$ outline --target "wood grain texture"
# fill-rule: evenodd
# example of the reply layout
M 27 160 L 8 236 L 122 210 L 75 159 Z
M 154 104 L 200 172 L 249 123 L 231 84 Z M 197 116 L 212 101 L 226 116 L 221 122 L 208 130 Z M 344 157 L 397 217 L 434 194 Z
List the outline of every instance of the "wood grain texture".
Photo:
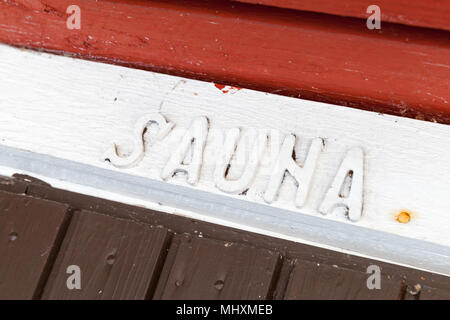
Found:
M 314 261 L 319 264 L 334 265 L 360 273 L 366 272 L 368 266 L 375 264 L 381 267 L 383 278 L 394 279 L 400 282 L 406 279 L 408 284 L 412 285 L 419 284 L 432 292 L 436 291 L 442 296 L 450 298 L 450 278 L 439 275 L 387 263 L 312 246 L 276 238 L 215 224 L 166 213 L 95 197 L 54 188 L 35 181 L 27 185 L 27 194 L 37 197 L 70 204 L 74 209 L 83 210 L 91 210 L 114 217 L 152 225 L 163 225 L 178 234 L 197 234 L 201 233 L 204 237 L 224 241 L 239 243 L 248 243 L 256 247 L 279 252 L 286 257 L 309 261 Z M 273 299 L 279 299 L 283 297 L 291 272 L 292 267 L 290 263 L 284 262 Z M 180 241 L 173 241 L 166 260 L 167 265 L 172 265 L 177 253 Z M 155 298 L 160 299 L 163 289 L 160 285 L 155 293 Z M 160 277 L 167 279 L 170 269 L 165 267 Z M 21 181 L 22 177 L 17 174 L 12 180 Z
M 366 13 L 367 7 L 373 4 L 379 5 L 381 12 L 381 17 L 382 21 L 404 24 L 408 25 L 450 30 L 450 0 L 433 0 L 429 1 L 413 0 L 379 0 L 375 2 L 370 0 L 347 0 L 343 1 L 325 0 L 237 0 L 240 2 L 265 5 L 300 10 L 312 11 L 320 13 L 325 13 L 351 17 L 366 18 L 370 15 Z
M 0 299 L 36 299 L 40 297 L 42 288 L 46 280 L 55 255 L 65 230 L 65 226 L 68 220 L 68 205 L 4 192 L 0 192 Z
M 75 55 L 81 57 L 185 76 L 314 100 L 436 121 L 450 123 L 449 91 L 450 81 L 450 47 L 448 32 L 408 27 L 384 23 L 381 31 L 367 30 L 365 21 L 273 8 L 268 8 L 226 1 L 144 1 L 140 0 L 108 1 L 81 0 L 77 2 L 82 12 L 81 30 L 66 29 L 66 8 L 73 3 L 69 0 L 0 1 L 0 41 L 19 46 L 24 46 Z
M 335 299 L 349 299 L 353 300 L 358 299 L 402 299 L 401 291 L 402 283 L 399 279 L 389 279 L 384 276 L 381 280 L 381 289 L 375 289 L 369 290 L 366 283 L 370 274 L 348 269 L 342 268 L 336 265 L 328 265 L 315 262 L 296 260 L 289 280 L 284 298 L 289 300 L 294 299 L 310 299 L 314 300 Z
M 111 192 L 136 199 L 158 202 L 195 212 L 203 218 L 239 223 L 239 228 L 258 228 L 261 233 L 269 232 L 298 241 L 308 241 L 409 265 L 439 272 L 448 272 L 448 265 L 443 257 L 450 257 L 450 236 L 447 209 L 450 205 L 447 188 L 450 177 L 450 164 L 445 156 L 435 157 L 449 148 L 450 126 L 367 112 L 243 89 L 227 95 L 212 84 L 144 71 L 18 49 L 2 45 L 0 49 L 0 66 L 9 76 L 2 83 L 1 118 L 2 146 L 25 150 L 21 159 L 5 150 L 1 153 L 2 163 L 16 169 L 27 170 L 42 176 L 90 187 L 99 192 Z M 278 132 L 279 140 L 289 133 L 297 136 L 296 157 L 302 163 L 312 139 L 322 137 L 327 141 L 320 157 L 306 205 L 300 209 L 293 204 L 296 184 L 286 181 L 275 203 L 268 206 L 261 197 L 267 185 L 276 150 L 265 155 L 255 180 L 245 195 L 225 194 L 216 188 L 213 175 L 218 153 L 223 145 L 219 133 L 236 126 Z M 344 214 L 322 216 L 317 209 L 347 150 L 352 147 L 363 147 L 366 160 L 363 215 L 358 223 L 349 223 Z M 190 122 L 198 116 L 209 116 L 211 133 L 207 139 L 199 183 L 194 187 L 187 183 L 184 175 L 178 175 L 167 181 L 161 180 L 160 173 Z M 126 154 L 133 145 L 133 129 L 137 120 L 149 112 L 160 112 L 177 126 L 164 140 L 146 144 L 146 154 L 138 165 L 125 171 L 114 167 L 101 158 L 114 140 Z M 397 213 L 404 209 L 415 213 L 409 224 L 401 224 L 395 218 Z M 211 206 L 219 203 L 223 210 L 211 211 Z M 53 157 L 37 164 L 40 155 Z M 429 263 L 440 269 L 429 269 Z M 403 250 L 409 244 L 413 250 Z M 430 248 L 435 244 L 443 247 Z M 384 240 L 380 242 L 380 231 Z
M 230 242 L 225 242 L 192 236 L 192 237 L 180 239 L 181 243 L 177 246 L 173 247 L 176 253 L 166 281 L 158 285 L 163 287 L 161 299 L 215 299 L 226 300 L 235 299 L 244 300 L 248 299 L 257 300 L 271 298 L 271 290 L 276 282 L 277 272 L 281 262 L 279 253 Z
M 164 261 L 166 245 L 169 238 L 166 228 L 155 228 L 129 221 L 109 217 L 91 212 L 83 211 L 75 213 L 50 276 L 43 295 L 43 299 L 142 299 L 151 298 L 159 273 L 159 269 Z M 69 290 L 66 285 L 66 281 L 69 276 L 66 272 L 69 265 L 76 265 L 80 267 L 81 273 L 81 289 Z
M 27 184 L 26 182 L 19 179 L 12 179 L 14 178 L 0 176 L 0 191 L 3 191 L 15 193 L 25 193 L 27 188 Z

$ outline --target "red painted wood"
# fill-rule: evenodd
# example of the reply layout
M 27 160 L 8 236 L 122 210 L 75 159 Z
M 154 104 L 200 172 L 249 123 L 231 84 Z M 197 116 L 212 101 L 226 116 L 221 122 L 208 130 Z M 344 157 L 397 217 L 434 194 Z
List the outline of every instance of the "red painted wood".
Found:
M 370 15 L 366 13 L 367 7 L 374 4 L 379 6 L 381 11 L 381 20 L 383 21 L 416 26 L 435 28 L 439 29 L 450 30 L 450 0 L 379 0 L 375 1 L 371 0 L 347 0 L 343 1 L 329 0 L 236 0 L 245 3 L 259 4 L 298 10 L 303 10 L 351 17 L 366 18 Z
M 69 220 L 69 206 L 61 203 L 33 198 L 23 195 L 17 195 L 6 192 L 0 192 L 0 300 L 11 299 L 39 299 L 60 244 L 65 233 L 66 226 Z
M 449 32 L 409 27 L 384 23 L 381 31 L 368 30 L 363 20 L 353 19 L 222 1 L 123 1 L 106 1 L 82 0 L 76 1 L 81 8 L 81 30 L 66 29 L 66 7 L 74 2 L 70 0 L 20 1 L 7 0 L 0 2 L 0 41 L 16 45 L 70 53 L 87 58 L 217 82 L 282 94 L 383 112 L 430 119 L 450 124 L 450 49 Z

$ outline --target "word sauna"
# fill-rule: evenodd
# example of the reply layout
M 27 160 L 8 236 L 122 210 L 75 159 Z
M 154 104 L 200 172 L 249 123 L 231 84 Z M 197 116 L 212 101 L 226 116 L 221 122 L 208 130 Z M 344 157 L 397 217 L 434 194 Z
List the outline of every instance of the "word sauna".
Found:
M 199 181 L 204 163 L 204 152 L 208 139 L 208 135 L 220 136 L 221 145 L 219 152 L 215 153 L 213 176 L 214 185 L 219 190 L 226 193 L 245 196 L 259 172 L 261 162 L 268 150 L 270 145 L 271 135 L 263 130 L 248 129 L 250 145 L 247 149 L 247 155 L 240 164 L 235 161 L 237 151 L 242 143 L 242 128 L 233 128 L 226 130 L 210 130 L 209 120 L 205 115 L 193 120 L 176 145 L 168 147 L 171 151 L 167 163 L 160 169 L 160 178 L 167 181 L 180 171 L 187 176 L 187 182 L 192 186 L 196 186 Z M 275 154 L 270 164 L 267 182 L 261 197 L 267 204 L 271 204 L 278 199 L 282 184 L 287 173 L 294 179 L 296 188 L 294 203 L 297 208 L 301 208 L 305 205 L 317 165 L 325 144 L 325 140 L 319 137 L 313 139 L 303 165 L 299 164 L 294 158 L 296 139 L 295 134 L 285 134 L 276 148 Z M 347 151 L 335 175 L 330 177 L 330 184 L 322 199 L 317 211 L 324 215 L 330 214 L 337 208 L 343 209 L 348 219 L 355 222 L 361 219 L 363 204 L 364 156 L 363 150 L 359 147 L 353 147 Z M 152 113 L 144 116 L 139 119 L 134 129 L 134 145 L 131 153 L 126 155 L 119 155 L 117 143 L 112 145 L 103 158 L 117 168 L 129 168 L 138 165 L 142 160 L 146 152 L 146 142 L 144 136 L 148 127 L 153 124 L 157 126 L 157 130 L 152 131 L 152 141 L 164 142 L 168 135 L 174 130 L 175 124 L 169 121 L 159 113 Z M 240 165 L 241 171 L 240 175 L 232 179 L 227 176 L 231 166 Z

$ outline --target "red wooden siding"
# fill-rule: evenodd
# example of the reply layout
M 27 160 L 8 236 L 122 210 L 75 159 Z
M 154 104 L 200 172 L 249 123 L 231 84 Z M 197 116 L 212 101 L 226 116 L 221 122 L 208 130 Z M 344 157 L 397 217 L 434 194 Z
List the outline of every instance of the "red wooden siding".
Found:
M 165 257 L 166 244 L 169 238 L 167 230 L 163 228 L 153 228 L 149 226 L 86 211 L 75 212 L 61 248 L 61 252 L 55 262 L 43 295 L 43 299 L 142 299 L 151 298 L 158 278 L 159 268 Z M 82 271 L 84 282 L 83 290 L 68 290 L 66 285 L 67 277 L 66 268 L 70 265 L 78 265 Z
M 145 1 L 137 0 L 109 1 L 80 0 L 76 2 L 81 7 L 81 30 L 66 29 L 66 8 L 74 2 L 67 0 L 0 1 L 0 41 L 16 45 L 74 54 L 81 57 L 233 85 L 371 110 L 450 123 L 450 44 L 448 31 L 417 28 L 384 23 L 381 30 L 368 30 L 364 20 L 223 1 Z
M 371 0 L 347 0 L 343 1 L 329 0 L 237 0 L 241 2 L 265 5 L 292 9 L 309 11 L 332 14 L 351 17 L 366 18 L 370 15 L 366 13 L 367 7 L 374 4 L 379 6 L 381 10 L 381 17 L 382 21 L 404 24 L 408 25 L 450 30 L 450 0 L 379 0 L 375 1 Z

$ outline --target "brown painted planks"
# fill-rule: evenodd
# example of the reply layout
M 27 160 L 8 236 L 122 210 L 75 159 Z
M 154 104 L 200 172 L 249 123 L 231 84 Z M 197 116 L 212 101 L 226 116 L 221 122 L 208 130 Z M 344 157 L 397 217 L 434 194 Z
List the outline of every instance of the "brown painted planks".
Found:
M 167 242 L 169 241 L 169 235 L 166 228 L 154 228 L 150 226 L 98 214 L 91 212 L 83 211 L 74 213 L 72 220 L 43 294 L 43 299 L 142 299 L 151 298 L 159 274 L 159 270 L 164 260 Z M 66 272 L 69 265 L 75 265 L 79 267 L 81 272 L 81 289 L 68 289 L 66 283 L 69 276 Z
M 292 276 L 292 259 L 311 261 L 337 269 L 332 265 L 337 265 L 339 269 L 343 269 L 353 274 L 359 274 L 353 278 L 361 284 L 361 274 L 364 275 L 363 284 L 369 275 L 365 273 L 368 266 L 374 264 L 381 267 L 383 284 L 387 278 L 387 287 L 392 283 L 394 293 L 399 289 L 397 284 L 402 283 L 406 291 L 405 299 L 428 299 L 432 298 L 445 299 L 450 299 L 450 278 L 436 274 L 390 264 L 382 262 L 306 245 L 226 227 L 151 210 L 53 188 L 39 180 L 30 177 L 15 175 L 13 179 L 6 178 L 10 184 L 12 179 L 16 183 L 23 182 L 26 186 L 26 193 L 35 197 L 50 199 L 68 204 L 75 209 L 88 209 L 97 211 L 107 215 L 114 219 L 128 219 L 140 224 L 163 225 L 178 234 L 188 233 L 194 236 L 200 234 L 204 237 L 231 242 L 236 244 L 243 243 L 263 251 L 280 252 L 284 258 L 279 272 L 275 272 L 273 279 L 275 283 L 270 290 L 269 298 L 282 299 L 285 295 L 286 289 Z M 166 288 L 171 271 L 178 254 L 179 248 L 183 242 L 179 240 L 180 236 L 177 236 L 171 244 L 170 249 L 159 277 L 158 286 L 153 298 L 160 299 Z M 423 288 L 419 296 L 408 296 L 406 286 L 411 287 L 419 285 Z M 347 291 L 340 290 L 348 295 L 355 292 L 354 288 Z M 393 295 L 388 297 L 394 299 L 398 297 Z M 0 176 L 0 186 L 3 180 Z M 61 248 L 60 252 L 66 250 Z
M 225 1 L 150 1 L 134 0 L 112 1 L 78 0 L 82 15 L 81 30 L 66 29 L 67 7 L 73 3 L 69 0 L 23 1 L 0 1 L 0 41 L 10 44 L 73 54 L 77 56 L 140 68 L 240 86 L 270 92 L 394 114 L 450 123 L 450 49 L 449 32 L 384 23 L 381 30 L 368 30 L 363 20 Z
M 443 287 L 439 292 L 450 298 L 450 278 L 440 275 L 378 261 L 302 244 L 244 231 L 227 227 L 152 210 L 75 193 L 50 187 L 39 181 L 28 184 L 27 193 L 36 197 L 67 203 L 76 209 L 91 210 L 115 217 L 153 225 L 162 225 L 179 234 L 187 233 L 195 235 L 201 233 L 206 238 L 212 238 L 223 241 L 249 244 L 255 247 L 279 252 L 284 256 L 290 259 L 298 259 L 317 262 L 318 263 L 332 265 L 336 264 L 343 268 L 351 269 L 357 272 L 365 273 L 369 265 L 375 264 L 380 266 L 384 277 L 401 281 L 407 278 L 410 285 L 420 284 L 432 288 Z M 278 298 L 284 294 L 285 283 L 280 283 L 281 288 L 275 298 Z M 167 259 L 177 251 L 171 249 Z M 282 271 L 279 277 L 290 276 Z M 160 297 L 161 293 L 157 291 L 156 296 Z M 16 176 L 16 180 L 24 177 Z M 284 269 L 287 263 L 283 263 Z M 33 179 L 28 176 L 28 180 Z M 280 278 L 280 282 L 285 281 Z
M 161 284 L 163 287 L 161 299 L 218 299 L 222 300 L 237 299 L 264 299 L 271 298 L 271 292 L 276 281 L 278 270 L 281 263 L 280 254 L 276 252 L 230 242 L 224 242 L 206 238 L 190 237 L 183 238 L 175 250 L 177 250 L 166 282 Z
M 432 28 L 450 30 L 450 0 L 429 0 L 425 1 L 421 0 L 379 0 L 375 1 L 371 0 L 347 0 L 343 1 L 329 0 L 236 0 L 241 2 L 279 7 L 300 10 L 312 11 L 322 13 L 334 14 L 344 16 L 362 18 L 367 18 L 370 14 L 366 13 L 368 6 L 375 4 L 380 7 L 382 21 Z
M 367 287 L 367 280 L 370 274 L 342 268 L 336 265 L 328 265 L 312 262 L 297 260 L 294 264 L 287 287 L 284 299 L 385 299 L 402 299 L 402 281 L 381 277 L 381 289 L 375 289 L 369 290 Z
M 0 176 L 0 191 L 3 191 L 15 193 L 25 193 L 27 188 L 27 182 L 22 180 L 11 178 L 13 177 L 6 177 Z
M 58 249 L 68 218 L 68 205 L 4 192 L 0 192 L 0 299 L 35 299 L 40 297 L 42 287 L 47 278 L 55 254 Z

